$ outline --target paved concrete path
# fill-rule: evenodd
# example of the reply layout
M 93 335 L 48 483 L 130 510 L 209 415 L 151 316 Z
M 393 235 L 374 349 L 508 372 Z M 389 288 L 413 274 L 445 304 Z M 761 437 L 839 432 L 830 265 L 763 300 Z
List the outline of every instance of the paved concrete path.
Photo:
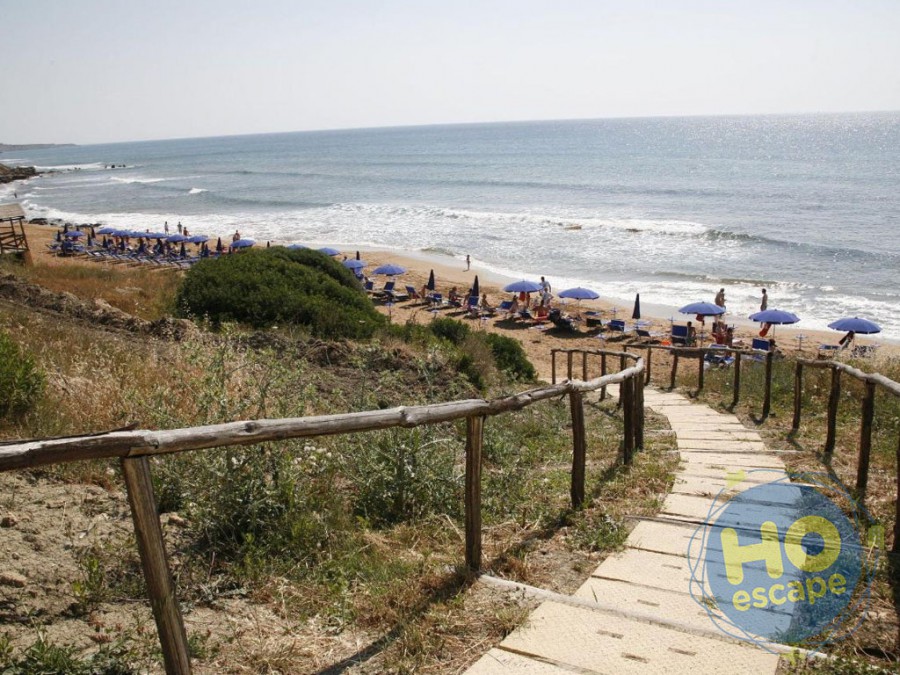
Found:
M 779 657 L 752 645 L 729 638 L 713 624 L 705 609 L 691 597 L 688 551 L 692 535 L 706 518 L 717 494 L 728 485 L 728 478 L 759 467 L 784 472 L 782 459 L 767 450 L 757 432 L 745 428 L 734 415 L 721 414 L 704 405 L 692 403 L 682 395 L 647 388 L 645 392 L 645 405 L 666 416 L 675 433 L 682 462 L 673 487 L 657 517 L 640 521 L 629 536 L 625 550 L 606 559 L 572 597 L 543 593 L 548 599 L 532 613 L 527 623 L 510 634 L 497 648 L 492 649 L 466 672 L 476 675 L 507 673 L 561 674 L 566 673 L 665 673 L 699 675 L 706 673 L 775 673 Z M 743 476 L 742 486 L 777 477 L 767 471 L 765 479 Z

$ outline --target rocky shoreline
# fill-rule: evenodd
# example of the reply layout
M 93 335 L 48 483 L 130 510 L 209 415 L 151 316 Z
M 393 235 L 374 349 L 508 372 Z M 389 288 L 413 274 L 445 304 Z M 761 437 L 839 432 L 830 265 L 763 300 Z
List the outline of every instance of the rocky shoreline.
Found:
M 10 167 L 0 163 L 0 184 L 8 183 L 19 180 L 26 180 L 35 177 L 41 173 L 34 167 Z

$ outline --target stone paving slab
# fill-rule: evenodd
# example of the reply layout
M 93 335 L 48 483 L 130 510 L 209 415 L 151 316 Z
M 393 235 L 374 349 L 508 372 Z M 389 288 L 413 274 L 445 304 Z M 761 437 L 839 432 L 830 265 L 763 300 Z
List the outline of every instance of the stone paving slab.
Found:
M 709 450 L 719 452 L 739 452 L 752 453 L 757 452 L 764 453 L 768 450 L 762 441 L 733 440 L 724 438 L 704 440 L 685 439 L 680 434 L 676 434 L 678 450 Z
M 500 675 L 513 672 L 531 675 L 572 675 L 573 670 L 569 668 L 563 668 L 548 662 L 496 648 L 493 648 L 465 672 L 473 675 Z M 601 671 L 583 669 L 574 672 L 589 673 L 597 673 Z
M 703 637 L 593 611 L 547 601 L 533 612 L 526 627 L 515 631 L 503 641 L 502 648 L 593 672 L 615 675 L 634 673 L 661 673 L 701 675 L 710 674 L 721 675 L 722 671 L 747 673 L 767 670 L 774 673 L 779 657 L 752 647 Z
M 681 452 L 682 460 L 686 469 L 694 465 L 703 466 L 714 466 L 721 467 L 726 471 L 736 471 L 742 469 L 747 470 L 761 468 L 783 469 L 784 464 L 778 457 L 764 454 L 726 453 L 705 452 Z

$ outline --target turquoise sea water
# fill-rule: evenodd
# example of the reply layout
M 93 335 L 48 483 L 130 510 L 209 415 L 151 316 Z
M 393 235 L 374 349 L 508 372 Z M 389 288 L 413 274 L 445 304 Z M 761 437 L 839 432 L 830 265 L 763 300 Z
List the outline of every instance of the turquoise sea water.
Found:
M 818 328 L 844 315 L 867 316 L 883 325 L 885 338 L 900 339 L 900 233 L 900 113 L 600 120 L 444 126 L 277 134 L 86 146 L 1 154 L 0 161 L 63 169 L 15 188 L 30 215 L 156 229 L 179 220 L 193 232 L 224 236 L 237 229 L 251 238 L 343 247 L 380 247 L 472 258 L 479 265 L 512 277 L 547 275 L 558 290 L 569 285 L 591 286 L 607 299 L 629 305 L 638 291 L 643 302 L 673 307 L 697 300 L 711 300 L 720 286 L 726 288 L 730 313 L 738 318 L 758 309 L 759 288 L 769 288 L 770 306 L 794 311 L 804 319 L 799 327 Z M 11 186 L 0 190 L 0 200 L 13 198 Z

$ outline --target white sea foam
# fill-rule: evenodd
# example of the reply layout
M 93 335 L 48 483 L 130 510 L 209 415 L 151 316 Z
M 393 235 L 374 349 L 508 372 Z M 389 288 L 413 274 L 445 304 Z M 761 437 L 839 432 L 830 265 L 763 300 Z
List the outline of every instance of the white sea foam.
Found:
M 188 193 L 189 195 L 200 194 L 208 191 L 206 190 L 208 189 L 196 188 L 191 188 Z
M 130 177 L 110 176 L 109 180 L 117 183 L 128 184 L 151 184 L 165 181 L 169 179 L 163 178 Z

